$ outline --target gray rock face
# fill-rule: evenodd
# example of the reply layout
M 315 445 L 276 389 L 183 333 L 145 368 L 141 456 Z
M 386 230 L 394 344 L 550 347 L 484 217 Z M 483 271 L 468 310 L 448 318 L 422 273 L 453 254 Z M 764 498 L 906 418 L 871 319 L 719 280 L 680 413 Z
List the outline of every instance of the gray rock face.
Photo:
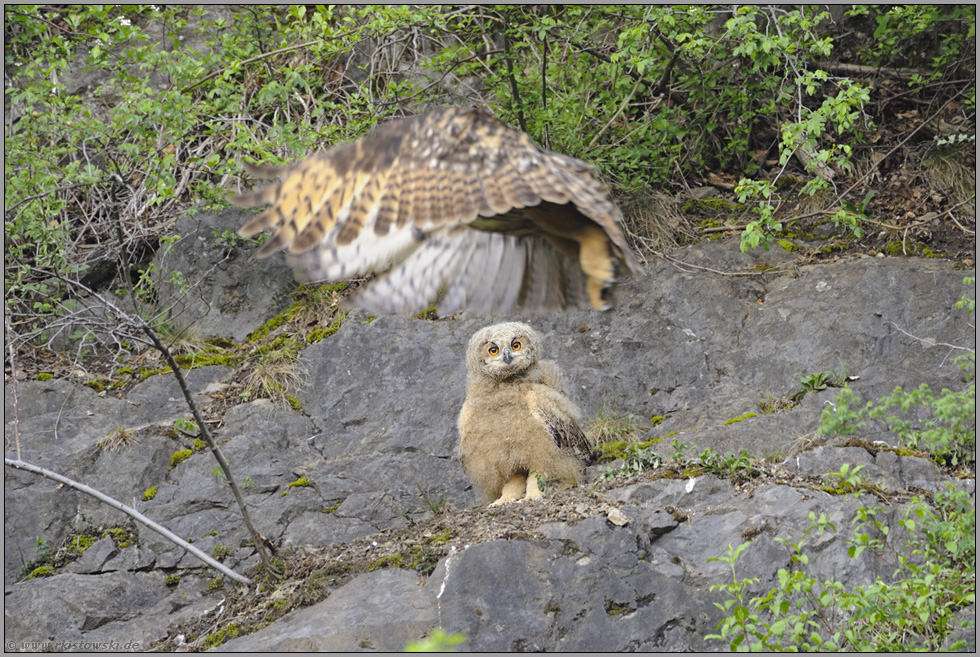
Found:
M 500 320 L 526 321 L 543 336 L 546 355 L 564 370 L 571 394 L 589 417 L 613 409 L 642 417 L 647 437 L 669 436 L 656 447 L 667 456 L 674 437 L 694 448 L 775 458 L 790 476 L 823 475 L 846 463 L 864 465 L 865 478 L 884 488 L 938 490 L 946 478 L 927 460 L 829 443 L 812 450 L 820 413 L 834 398 L 834 390 L 806 394 L 793 409 L 763 416 L 758 402 L 799 391 L 801 376 L 845 367 L 853 389 L 867 400 L 926 382 L 936 390 L 963 387 L 948 345 L 974 347 L 974 329 L 954 304 L 965 291 L 962 273 L 937 260 L 854 259 L 821 266 L 799 266 L 791 254 L 742 255 L 733 243 L 712 242 L 673 252 L 670 261 L 655 261 L 619 289 L 617 311 L 470 316 L 434 321 L 349 313 L 338 333 L 306 349 L 301 357 L 309 376 L 297 396 L 306 415 L 258 400 L 229 409 L 215 435 L 236 472 L 258 530 L 280 547 L 339 544 L 428 516 L 432 500 L 446 499 L 456 510 L 445 520 L 464 519 L 478 499 L 454 458 L 457 417 L 465 390 L 464 347 L 475 329 Z M 722 618 L 710 585 L 732 581 L 729 566 L 715 560 L 731 545 L 754 541 L 738 563 L 739 577 L 757 577 L 754 594 L 773 587 L 777 570 L 789 564 L 789 553 L 774 537 L 803 537 L 809 512 L 827 514 L 846 537 L 858 501 L 786 484 L 765 484 L 746 490 L 712 476 L 631 484 L 599 493 L 599 501 L 618 512 L 540 525 L 533 537 L 456 544 L 423 584 L 414 571 L 382 570 L 356 577 L 324 600 L 224 646 L 228 650 L 396 650 L 435 627 L 466 633 L 468 650 L 696 650 L 728 648 L 703 641 Z M 9 468 L 5 472 L 5 625 L 8 641 L 140 640 L 143 648 L 181 632 L 181 627 L 217 610 L 225 594 L 211 590 L 198 562 L 145 528 L 135 527 L 137 545 L 121 548 L 103 538 L 55 577 L 22 580 L 21 567 L 36 556 L 39 537 L 50 547 L 86 523 L 131 527 L 126 517 L 55 483 Z M 19 387 L 20 440 L 24 460 L 61 472 L 132 505 L 204 550 L 227 553 L 226 564 L 242 572 L 258 562 L 231 495 L 205 450 L 171 468 L 170 456 L 190 443 L 164 435 L 177 418 L 189 415 L 172 379 L 153 376 L 120 401 L 64 381 L 24 382 Z M 200 241 L 189 235 L 167 256 L 189 281 L 202 281 L 181 299 L 180 318 L 201 322 L 202 332 L 241 338 L 288 305 L 293 284 L 281 261 L 250 262 L 251 247 L 222 246 L 227 257 L 218 267 L 212 231 L 238 227 L 241 216 L 200 216 Z M 891 573 L 868 552 L 852 561 L 841 538 L 826 534 L 808 539 L 812 574 L 857 585 Z M 228 367 L 190 371 L 190 385 L 202 401 L 234 375 Z M 97 447 L 100 438 L 117 427 L 138 428 L 139 443 L 111 452 Z M 744 271 L 764 261 L 772 273 L 728 277 L 717 271 Z M 5 393 L 5 417 L 12 418 L 12 396 Z M 866 436 L 875 439 L 885 428 L 869 425 Z M 154 499 L 142 501 L 142 492 L 155 485 Z M 11 457 L 12 427 L 4 429 Z M 180 573 L 176 587 L 163 578 Z M 289 487 L 304 476 L 310 485 Z
M 373 651 L 397 652 L 437 624 L 437 613 L 431 598 L 423 594 L 416 574 L 411 571 L 389 569 L 368 573 L 353 580 L 325 600 L 291 615 L 285 619 L 251 635 L 230 641 L 219 647 L 220 652 L 264 651 L 287 652 L 350 652 Z

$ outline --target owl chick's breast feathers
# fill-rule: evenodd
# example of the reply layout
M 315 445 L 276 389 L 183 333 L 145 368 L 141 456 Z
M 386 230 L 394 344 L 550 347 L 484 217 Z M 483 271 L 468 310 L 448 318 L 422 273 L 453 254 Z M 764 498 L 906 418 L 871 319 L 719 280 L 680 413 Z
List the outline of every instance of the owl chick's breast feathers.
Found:
M 589 163 L 540 148 L 525 134 L 474 108 L 446 108 L 381 125 L 365 139 L 320 153 L 296 165 L 284 168 L 244 165 L 253 177 L 281 180 L 264 189 L 234 196 L 231 202 L 246 207 L 272 204 L 238 232 L 248 238 L 271 226 L 275 232 L 256 254 L 261 259 L 285 248 L 297 278 L 304 280 L 342 280 L 374 272 L 379 275 L 360 291 L 352 303 L 377 312 L 415 312 L 438 300 L 441 315 L 467 308 L 486 311 L 519 308 L 563 307 L 587 302 L 600 310 L 612 307 L 612 291 L 620 275 L 639 268 L 625 237 L 619 211 Z

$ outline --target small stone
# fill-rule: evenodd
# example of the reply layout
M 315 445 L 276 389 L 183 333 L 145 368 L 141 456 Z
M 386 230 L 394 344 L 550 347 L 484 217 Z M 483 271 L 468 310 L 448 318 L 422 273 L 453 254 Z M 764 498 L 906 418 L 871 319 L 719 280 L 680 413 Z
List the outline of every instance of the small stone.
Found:
M 629 519 L 617 508 L 612 508 L 607 511 L 607 519 L 616 526 L 624 526 L 629 523 Z

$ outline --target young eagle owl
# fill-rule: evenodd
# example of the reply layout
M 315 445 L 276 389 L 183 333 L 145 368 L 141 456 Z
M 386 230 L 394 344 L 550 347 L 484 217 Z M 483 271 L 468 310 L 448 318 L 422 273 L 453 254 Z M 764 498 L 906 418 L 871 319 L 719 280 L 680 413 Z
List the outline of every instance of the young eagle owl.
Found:
M 591 446 L 580 428 L 581 412 L 565 393 L 559 368 L 554 362 L 537 360 L 541 339 L 532 328 L 522 323 L 512 322 L 486 327 L 475 333 L 470 341 L 467 353 L 468 379 L 467 394 L 458 421 L 460 435 L 459 456 L 464 471 L 487 501 L 497 505 L 513 501 L 541 498 L 536 475 L 543 474 L 554 480 L 561 479 L 580 480 L 582 468 L 581 459 L 589 457 Z
M 374 312 L 415 312 L 438 301 L 440 315 L 466 308 L 482 311 L 579 305 L 586 300 L 596 309 L 609 310 L 618 274 L 639 269 L 620 226 L 621 215 L 591 164 L 540 148 L 527 135 L 474 108 L 446 108 L 381 125 L 367 138 L 320 153 L 289 168 L 245 165 L 253 177 L 282 180 L 266 188 L 229 199 L 238 206 L 272 205 L 238 231 L 245 238 L 272 226 L 276 230 L 256 255 L 262 259 L 285 247 L 298 280 L 342 280 L 375 272 L 379 275 L 359 292 L 353 303 Z

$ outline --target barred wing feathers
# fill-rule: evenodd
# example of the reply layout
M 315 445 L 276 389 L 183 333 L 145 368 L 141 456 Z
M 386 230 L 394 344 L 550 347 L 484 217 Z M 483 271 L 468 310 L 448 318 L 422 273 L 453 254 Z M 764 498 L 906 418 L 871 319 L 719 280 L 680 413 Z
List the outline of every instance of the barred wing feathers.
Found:
M 245 207 L 272 205 L 238 231 L 245 238 L 274 227 L 272 238 L 256 253 L 260 259 L 286 248 L 291 266 L 300 280 L 339 280 L 377 271 L 378 275 L 353 302 L 378 312 L 414 312 L 440 298 L 440 311 L 505 309 L 517 306 L 533 308 L 576 305 L 586 300 L 599 310 L 611 307 L 611 292 L 621 270 L 634 271 L 639 267 L 620 227 L 620 213 L 588 163 L 539 148 L 528 136 L 477 110 L 450 108 L 385 124 L 365 139 L 320 153 L 295 166 L 282 169 L 245 165 L 254 177 L 280 180 L 264 189 L 232 197 L 232 202 Z

